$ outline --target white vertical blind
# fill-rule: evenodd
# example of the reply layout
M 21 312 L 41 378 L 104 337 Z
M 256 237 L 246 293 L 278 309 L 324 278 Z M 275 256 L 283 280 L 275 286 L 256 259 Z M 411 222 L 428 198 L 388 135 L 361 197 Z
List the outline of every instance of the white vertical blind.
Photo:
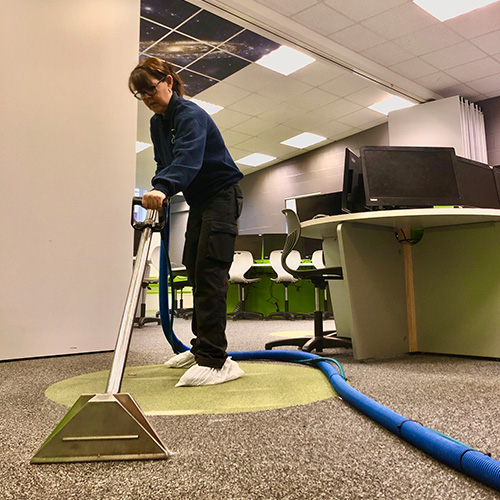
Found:
M 488 163 L 484 119 L 484 115 L 481 109 L 474 103 L 469 102 L 466 98 L 460 98 L 460 105 L 463 151 L 463 155 L 468 158 L 474 160 L 484 163 Z

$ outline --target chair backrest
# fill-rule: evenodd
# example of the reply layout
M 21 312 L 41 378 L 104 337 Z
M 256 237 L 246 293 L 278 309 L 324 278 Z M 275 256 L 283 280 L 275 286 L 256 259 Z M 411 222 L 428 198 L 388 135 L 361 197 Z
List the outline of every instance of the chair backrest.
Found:
M 270 257 L 270 263 L 277 276 L 274 280 L 276 282 L 286 282 L 293 283 L 297 281 L 295 277 L 285 269 L 282 263 L 282 258 L 283 250 L 276 250 L 271 252 Z M 286 266 L 288 269 L 295 270 L 299 267 L 301 261 L 301 257 L 299 251 L 293 250 L 286 256 Z
M 233 283 L 242 283 L 246 281 L 245 274 L 252 266 L 254 261 L 252 253 L 248 251 L 235 251 L 232 264 L 229 271 L 230 281 Z
M 160 272 L 160 252 L 161 248 L 160 246 L 156 246 L 150 253 L 150 259 L 153 266 L 156 270 L 156 271 Z
M 323 258 L 323 251 L 321 250 L 318 250 L 314 251 L 311 257 L 311 259 L 313 266 L 317 269 L 324 269 L 325 267 L 324 261 Z
M 294 269 L 288 265 L 288 256 L 293 250 L 296 246 L 300 238 L 301 234 L 301 230 L 300 221 L 297 214 L 293 210 L 289 209 L 285 209 L 281 211 L 285 215 L 287 228 L 287 236 L 281 257 L 281 264 L 284 269 L 289 273 L 293 275 L 293 271 L 297 268 Z

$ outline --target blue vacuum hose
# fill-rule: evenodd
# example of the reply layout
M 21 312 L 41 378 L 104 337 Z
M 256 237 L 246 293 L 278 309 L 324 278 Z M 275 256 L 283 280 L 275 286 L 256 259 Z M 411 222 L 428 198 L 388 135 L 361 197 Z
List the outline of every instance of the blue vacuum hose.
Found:
M 500 490 L 500 462 L 483 453 L 473 449 L 462 443 L 426 427 L 391 410 L 351 387 L 345 380 L 342 367 L 334 360 L 341 373 L 334 367 L 328 359 L 311 353 L 297 350 L 263 350 L 261 351 L 235 352 L 228 353 L 235 360 L 270 360 L 288 362 L 307 362 L 315 364 L 327 377 L 337 394 L 345 401 L 365 415 L 425 453 L 447 465 L 493 488 Z M 179 353 L 190 349 L 175 336 L 173 330 L 173 310 L 169 309 L 168 292 L 169 285 L 173 287 L 171 268 L 168 256 L 169 240 L 169 225 L 170 217 L 168 215 L 166 228 L 162 235 L 163 244 L 161 249 L 159 291 L 160 313 L 164 333 L 174 352 Z
M 493 488 L 500 490 L 500 462 L 483 453 L 473 449 L 462 443 L 426 427 L 391 410 L 351 387 L 332 364 L 326 359 L 311 353 L 300 351 L 283 350 L 279 351 L 265 350 L 263 351 L 233 352 L 228 354 L 235 360 L 252 360 L 261 359 L 290 362 L 307 361 L 314 363 L 326 375 L 334 389 L 341 398 L 355 408 L 376 422 L 422 451 L 449 466 Z
M 176 354 L 183 352 L 190 349 L 177 338 L 173 330 L 173 303 L 171 309 L 169 302 L 169 286 L 173 291 L 173 275 L 168 252 L 170 235 L 170 203 L 164 210 L 164 219 L 166 222 L 165 226 L 161 233 L 160 263 L 159 278 L 159 306 L 162 329 L 167 340 Z

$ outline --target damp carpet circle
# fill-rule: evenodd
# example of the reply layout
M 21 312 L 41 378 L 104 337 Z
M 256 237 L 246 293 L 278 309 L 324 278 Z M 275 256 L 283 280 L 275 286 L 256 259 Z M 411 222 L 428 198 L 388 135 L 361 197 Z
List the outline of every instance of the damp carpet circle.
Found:
M 237 380 L 218 385 L 201 387 L 174 387 L 186 369 L 174 369 L 161 365 L 126 367 L 120 392 L 131 394 L 146 415 L 171 415 L 237 413 L 261 411 L 306 404 L 336 396 L 331 384 L 319 369 L 309 366 L 284 363 L 280 364 L 253 362 L 239 362 L 240 367 L 245 371 L 245 375 Z M 108 370 L 76 376 L 53 384 L 45 392 L 46 396 L 53 401 L 66 406 L 71 407 L 81 394 L 97 394 L 105 392 L 108 374 Z

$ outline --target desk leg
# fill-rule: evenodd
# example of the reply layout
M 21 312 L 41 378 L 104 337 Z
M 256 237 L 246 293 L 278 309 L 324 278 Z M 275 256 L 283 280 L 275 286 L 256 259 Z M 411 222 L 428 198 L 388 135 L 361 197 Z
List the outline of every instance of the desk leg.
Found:
M 418 349 L 416 315 L 414 278 L 413 267 L 413 258 L 412 245 L 408 243 L 403 243 L 405 277 L 407 310 L 408 330 L 409 352 L 414 352 L 418 351 Z

